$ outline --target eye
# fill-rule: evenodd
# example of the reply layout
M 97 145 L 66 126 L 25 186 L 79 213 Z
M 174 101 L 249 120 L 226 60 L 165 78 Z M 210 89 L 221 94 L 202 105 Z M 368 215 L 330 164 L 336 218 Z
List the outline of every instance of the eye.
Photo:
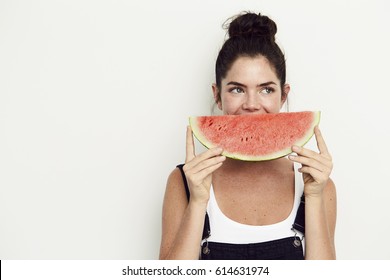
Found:
M 244 90 L 242 88 L 238 87 L 233 87 L 235 88 L 231 88 L 229 91 L 229 92 L 239 94 L 244 93 Z
M 262 89 L 261 92 L 262 93 L 266 95 L 273 93 L 275 90 L 273 88 L 269 87 L 266 87 Z

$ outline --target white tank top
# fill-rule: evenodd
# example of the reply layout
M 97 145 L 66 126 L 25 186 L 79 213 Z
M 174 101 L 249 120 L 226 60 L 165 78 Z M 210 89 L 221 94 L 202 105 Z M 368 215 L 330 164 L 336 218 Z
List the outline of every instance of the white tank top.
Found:
M 300 232 L 291 230 L 293 225 L 303 192 L 303 182 L 302 175 L 296 170 L 299 168 L 298 164 L 294 163 L 295 185 L 295 195 L 293 208 L 288 217 L 283 221 L 273 224 L 261 226 L 242 224 L 232 220 L 223 214 L 219 207 L 214 194 L 213 188 L 211 185 L 210 194 L 210 198 L 208 204 L 207 210 L 209 217 L 211 236 L 206 240 L 209 241 L 236 244 L 244 244 L 264 242 L 288 237 L 297 236 L 302 240 L 303 236 Z

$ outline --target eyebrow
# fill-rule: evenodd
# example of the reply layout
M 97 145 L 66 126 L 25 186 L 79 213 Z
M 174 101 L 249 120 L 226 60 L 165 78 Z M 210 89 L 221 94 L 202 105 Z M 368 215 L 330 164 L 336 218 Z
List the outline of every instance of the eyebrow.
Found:
M 268 81 L 270 82 L 261 83 L 263 84 L 258 84 L 257 87 L 262 87 L 272 85 L 276 85 L 276 83 L 272 81 Z M 229 81 L 231 82 L 227 83 L 227 85 L 233 85 L 242 87 L 246 87 L 245 85 L 238 82 L 233 81 Z

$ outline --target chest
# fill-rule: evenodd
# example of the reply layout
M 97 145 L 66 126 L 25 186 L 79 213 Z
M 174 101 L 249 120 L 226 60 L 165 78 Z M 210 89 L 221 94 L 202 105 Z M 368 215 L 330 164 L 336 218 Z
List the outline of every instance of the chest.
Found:
M 227 174 L 221 173 L 213 177 L 213 187 L 216 201 L 223 214 L 232 220 L 243 224 L 254 225 L 267 225 L 276 223 L 282 221 L 287 218 L 292 210 L 294 202 L 294 178 L 294 170 L 281 172 L 279 171 L 256 174 L 231 173 Z

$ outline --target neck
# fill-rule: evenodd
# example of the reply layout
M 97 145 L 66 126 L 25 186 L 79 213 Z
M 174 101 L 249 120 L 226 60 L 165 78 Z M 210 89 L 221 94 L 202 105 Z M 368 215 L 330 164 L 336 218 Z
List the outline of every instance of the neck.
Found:
M 229 158 L 226 159 L 221 168 L 222 170 L 230 172 L 238 172 L 243 171 L 248 172 L 259 172 L 263 171 L 267 172 L 271 170 L 280 169 L 278 168 L 286 166 L 286 164 L 290 164 L 292 165 L 287 159 L 283 157 L 283 158 L 265 161 L 245 161 L 237 160 Z

